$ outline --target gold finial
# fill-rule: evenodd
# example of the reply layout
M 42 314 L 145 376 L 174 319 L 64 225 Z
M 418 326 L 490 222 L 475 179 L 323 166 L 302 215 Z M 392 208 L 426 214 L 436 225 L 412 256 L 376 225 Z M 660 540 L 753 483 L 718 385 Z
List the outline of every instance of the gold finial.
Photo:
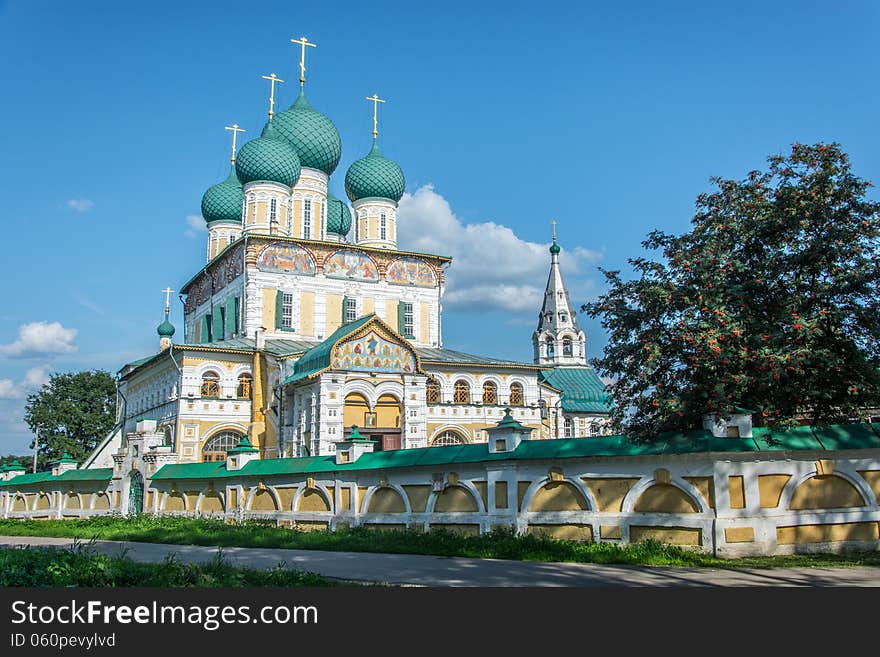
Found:
M 269 119 L 271 120 L 274 115 L 274 92 L 276 83 L 283 83 L 284 81 L 276 76 L 273 72 L 269 76 L 263 75 L 262 78 L 271 81 L 270 94 Z
M 225 130 L 232 131 L 232 146 L 231 161 L 234 165 L 236 153 L 237 135 L 238 132 L 245 132 L 246 130 L 239 127 L 237 123 L 235 123 L 231 126 L 225 126 Z
M 554 219 L 550 222 L 552 226 L 552 234 L 554 243 L 557 239 L 556 227 L 557 223 Z
M 380 99 L 376 93 L 371 97 L 366 97 L 366 100 L 373 102 L 373 137 L 376 138 L 378 134 L 377 125 L 377 111 L 378 103 L 385 103 L 387 100 Z
M 175 291 L 168 287 L 162 291 L 166 296 L 165 306 L 165 310 L 166 316 L 170 311 L 170 294 Z
M 316 44 L 308 41 L 307 37 L 304 36 L 299 39 L 290 39 L 291 43 L 301 44 L 300 76 L 300 80 L 301 89 L 304 85 L 305 81 L 305 73 L 306 69 L 305 64 L 305 59 L 306 47 L 316 47 Z

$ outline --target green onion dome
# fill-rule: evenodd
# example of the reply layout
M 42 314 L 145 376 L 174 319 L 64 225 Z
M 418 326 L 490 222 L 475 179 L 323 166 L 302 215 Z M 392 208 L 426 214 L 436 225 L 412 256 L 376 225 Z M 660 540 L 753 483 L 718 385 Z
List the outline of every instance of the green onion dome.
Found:
M 248 142 L 239 150 L 235 164 L 236 174 L 243 185 L 258 181 L 265 182 L 275 182 L 291 187 L 298 181 L 301 169 L 300 160 L 295 150 L 279 134 L 273 125 L 275 121 L 269 121 L 259 137 Z
M 175 328 L 170 322 L 166 316 L 165 320 L 157 327 L 157 332 L 160 337 L 167 337 L 169 338 L 173 336 L 175 332 Z
M 273 122 L 278 132 L 295 150 L 300 158 L 301 166 L 324 171 L 329 177 L 336 168 L 341 157 L 341 139 L 338 131 L 329 118 L 313 109 L 302 92 L 292 106 L 274 117 Z
M 208 224 L 219 221 L 234 222 L 240 223 L 244 198 L 242 186 L 236 175 L 234 166 L 231 166 L 229 175 L 226 180 L 210 187 L 202 197 L 201 206 L 202 216 Z
M 345 179 L 345 188 L 349 199 L 353 202 L 359 199 L 372 197 L 385 198 L 398 202 L 403 195 L 405 186 L 405 178 L 400 166 L 395 162 L 381 155 L 374 137 L 372 149 L 367 156 L 355 161 L 347 171 Z
M 351 228 L 352 220 L 352 216 L 347 204 L 333 196 L 328 191 L 327 204 L 327 232 L 343 236 L 347 235 Z
M 552 255 L 557 255 L 560 253 L 561 249 L 558 245 L 554 239 L 554 243 L 550 246 L 549 250 Z

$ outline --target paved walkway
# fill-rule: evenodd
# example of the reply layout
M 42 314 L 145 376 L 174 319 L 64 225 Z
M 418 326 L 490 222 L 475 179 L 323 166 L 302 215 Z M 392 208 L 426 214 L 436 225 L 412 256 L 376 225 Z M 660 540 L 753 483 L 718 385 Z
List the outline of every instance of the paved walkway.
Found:
M 706 587 L 759 586 L 880 587 L 880 568 L 793 568 L 760 570 L 627 566 L 563 563 L 544 563 L 487 559 L 264 548 L 223 548 L 223 555 L 233 564 L 255 568 L 271 568 L 281 563 L 336 579 L 418 586 L 569 586 L 576 587 L 621 586 L 633 587 L 698 586 Z M 160 562 L 169 554 L 175 554 L 183 562 L 201 562 L 211 560 L 218 548 L 130 542 L 95 541 L 95 550 L 114 556 L 124 550 L 130 559 L 145 562 Z M 39 537 L 0 537 L 0 548 L 26 545 L 68 547 L 74 544 L 74 539 Z

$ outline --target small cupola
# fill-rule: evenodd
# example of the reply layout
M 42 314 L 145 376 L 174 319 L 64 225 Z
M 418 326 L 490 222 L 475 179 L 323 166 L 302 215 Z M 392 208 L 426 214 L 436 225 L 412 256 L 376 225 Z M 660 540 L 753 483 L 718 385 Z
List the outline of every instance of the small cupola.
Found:
M 229 471 L 234 471 L 242 469 L 245 465 L 251 461 L 259 458 L 259 450 L 253 446 L 248 437 L 244 436 L 236 447 L 227 452 L 226 469 Z
M 357 425 L 352 425 L 352 430 L 348 437 L 344 440 L 337 443 L 336 454 L 336 463 L 339 464 L 355 462 L 363 453 L 370 453 L 374 451 L 374 442 L 364 437 L 358 430 Z
M 736 407 L 730 415 L 726 416 L 711 414 L 707 414 L 703 416 L 703 429 L 710 431 L 714 437 L 723 438 L 750 438 L 753 436 L 752 431 L 752 411 L 747 409 Z
M 54 477 L 70 470 L 74 470 L 78 468 L 78 462 L 66 452 L 64 452 L 61 458 L 50 463 L 52 474 Z
M 27 470 L 18 460 L 13 460 L 7 464 L 0 466 L 0 481 L 7 481 L 17 476 L 26 474 Z
M 522 440 L 527 439 L 532 430 L 524 426 L 512 417 L 511 412 L 511 407 L 505 408 L 505 414 L 496 426 L 487 430 L 488 436 L 488 447 L 489 453 L 510 452 L 514 451 L 518 446 Z

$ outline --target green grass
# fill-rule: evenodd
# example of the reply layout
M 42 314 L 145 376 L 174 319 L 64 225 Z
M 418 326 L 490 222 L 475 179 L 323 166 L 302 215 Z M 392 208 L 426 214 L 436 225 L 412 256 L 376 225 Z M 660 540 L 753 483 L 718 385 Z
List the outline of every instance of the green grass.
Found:
M 211 562 L 196 564 L 181 563 L 172 554 L 161 563 L 138 563 L 122 555 L 113 557 L 97 553 L 87 544 L 81 544 L 69 549 L 27 547 L 23 548 L 0 549 L 0 586 L 51 587 L 260 587 L 334 586 L 334 583 L 320 576 L 286 568 L 281 565 L 273 569 L 257 570 L 230 566 L 220 552 Z
M 468 536 L 442 531 L 421 532 L 359 528 L 341 531 L 298 531 L 254 521 L 228 525 L 219 520 L 151 516 L 143 515 L 131 519 L 109 516 L 80 520 L 0 520 L 0 535 L 65 537 L 85 540 L 98 539 L 187 545 L 259 547 L 437 555 L 553 562 L 573 562 L 615 564 L 742 568 L 854 566 L 880 566 L 880 552 L 853 552 L 842 554 L 801 555 L 723 559 L 652 541 L 628 545 L 605 543 L 582 543 L 529 535 L 519 536 L 508 530 L 498 530 L 479 536 Z

